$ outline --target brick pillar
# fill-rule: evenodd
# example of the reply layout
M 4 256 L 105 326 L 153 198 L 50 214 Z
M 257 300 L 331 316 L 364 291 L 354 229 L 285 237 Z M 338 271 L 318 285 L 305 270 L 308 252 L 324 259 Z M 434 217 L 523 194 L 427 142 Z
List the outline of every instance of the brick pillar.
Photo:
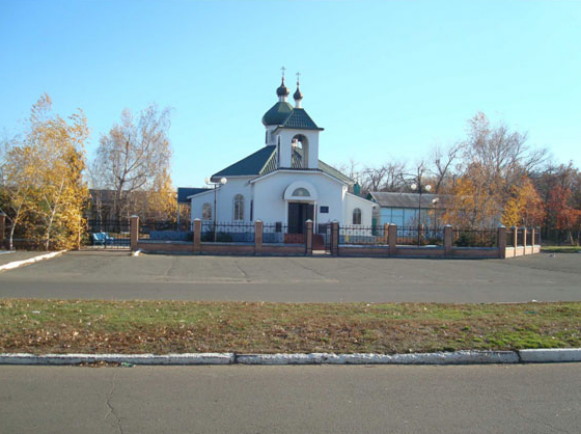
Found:
M 260 220 L 256 220 L 255 223 L 255 255 L 260 255 L 262 251 L 263 241 L 263 222 Z
M 0 247 L 1 249 L 4 240 L 5 240 L 6 220 L 6 214 L 2 212 L 0 212 Z
M 497 235 L 497 239 L 498 257 L 502 259 L 506 259 L 506 248 L 507 242 L 506 231 L 506 227 L 502 225 L 498 227 Z
M 452 226 L 448 224 L 444 228 L 444 255 L 447 256 L 451 256 L 452 254 L 452 243 L 453 235 Z
M 388 243 L 389 247 L 388 252 L 389 252 L 389 256 L 395 256 L 397 252 L 397 226 L 394 224 L 390 224 L 388 228 Z
M 201 240 L 202 222 L 199 218 L 195 218 L 193 222 L 193 250 L 194 254 L 199 254 L 201 251 Z
M 527 229 L 524 225 L 522 228 L 523 234 L 523 255 L 525 255 L 527 254 L 526 250 L 527 242 Z
M 389 242 L 389 238 L 388 234 L 389 230 L 389 224 L 385 223 L 383 226 L 383 236 L 384 234 L 383 241 L 386 244 L 390 243 Z
M 130 247 L 132 252 L 137 251 L 139 236 L 139 217 L 133 214 L 130 218 Z
M 308 256 L 312 255 L 313 237 L 313 221 L 309 219 L 305 223 L 306 228 L 305 239 L 305 255 Z
M 331 224 L 331 238 L 330 242 L 331 250 L 331 255 L 334 256 L 338 256 L 339 254 L 339 247 L 338 249 L 339 241 L 339 225 L 338 221 L 333 221 Z

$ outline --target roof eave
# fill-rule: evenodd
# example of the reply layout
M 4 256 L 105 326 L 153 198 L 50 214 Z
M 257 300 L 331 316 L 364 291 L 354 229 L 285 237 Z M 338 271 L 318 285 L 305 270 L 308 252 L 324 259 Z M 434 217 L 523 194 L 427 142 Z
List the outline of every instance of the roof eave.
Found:
M 283 125 L 278 125 L 273 131 L 273 133 L 277 132 L 277 131 L 282 129 L 291 130 L 295 130 L 299 131 L 301 130 L 320 131 L 324 131 L 324 128 L 316 127 L 318 128 L 311 128 L 305 127 L 307 128 L 288 127 Z

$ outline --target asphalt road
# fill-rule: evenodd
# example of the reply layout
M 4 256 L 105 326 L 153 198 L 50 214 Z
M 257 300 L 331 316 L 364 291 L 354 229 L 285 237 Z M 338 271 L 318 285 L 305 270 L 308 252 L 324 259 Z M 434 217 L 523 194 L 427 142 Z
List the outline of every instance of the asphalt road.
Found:
M 382 433 L 577 433 L 581 424 L 581 367 L 577 364 L 551 365 L 414 367 L 400 366 L 351 367 L 347 366 L 257 367 L 152 367 L 118 368 L 34 367 L 0 366 L 0 433 L 141 433 Z
M 303 257 L 284 258 L 272 257 L 234 257 L 147 255 L 131 258 L 127 252 L 99 251 L 69 252 L 61 257 L 14 270 L 0 273 L 0 297 L 38 297 L 42 298 L 224 300 L 303 302 L 359 301 L 366 302 L 499 302 L 581 300 L 581 254 L 557 254 L 554 258 L 546 254 L 503 260 L 437 260 L 415 259 Z

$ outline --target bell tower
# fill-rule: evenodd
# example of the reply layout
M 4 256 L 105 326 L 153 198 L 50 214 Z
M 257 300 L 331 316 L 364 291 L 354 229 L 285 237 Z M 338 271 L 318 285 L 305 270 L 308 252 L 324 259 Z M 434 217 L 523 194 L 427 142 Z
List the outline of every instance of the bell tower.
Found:
M 295 103 L 294 107 L 286 101 L 289 92 L 285 85 L 284 68 L 281 85 L 277 90 L 278 101 L 263 117 L 262 121 L 266 129 L 266 146 L 272 145 L 277 146 L 278 168 L 295 169 L 318 169 L 318 156 L 319 132 L 324 130 L 317 126 L 302 106 L 303 95 L 300 89 L 300 74 L 297 73 L 297 88 L 293 96 Z

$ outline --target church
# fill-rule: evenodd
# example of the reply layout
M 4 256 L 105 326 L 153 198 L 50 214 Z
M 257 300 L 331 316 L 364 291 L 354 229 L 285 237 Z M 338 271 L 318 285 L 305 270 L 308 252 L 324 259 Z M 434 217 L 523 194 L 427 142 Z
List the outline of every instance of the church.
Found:
M 313 220 L 315 232 L 323 231 L 329 222 L 338 221 L 340 225 L 371 227 L 374 203 L 353 193 L 355 181 L 329 165 L 319 160 L 320 141 L 318 136 L 324 131 L 313 120 L 302 106 L 303 95 L 297 79 L 297 88 L 293 95 L 294 106 L 286 101 L 290 93 L 283 75 L 281 84 L 276 91 L 278 101 L 263 115 L 262 122 L 265 128 L 265 143 L 263 147 L 237 162 L 213 174 L 209 181 L 215 186 L 187 197 L 191 200 L 191 219 L 202 219 L 203 223 L 221 222 L 248 223 L 259 220 L 267 224 L 275 224 L 287 227 L 289 233 L 303 233 L 305 220 Z

